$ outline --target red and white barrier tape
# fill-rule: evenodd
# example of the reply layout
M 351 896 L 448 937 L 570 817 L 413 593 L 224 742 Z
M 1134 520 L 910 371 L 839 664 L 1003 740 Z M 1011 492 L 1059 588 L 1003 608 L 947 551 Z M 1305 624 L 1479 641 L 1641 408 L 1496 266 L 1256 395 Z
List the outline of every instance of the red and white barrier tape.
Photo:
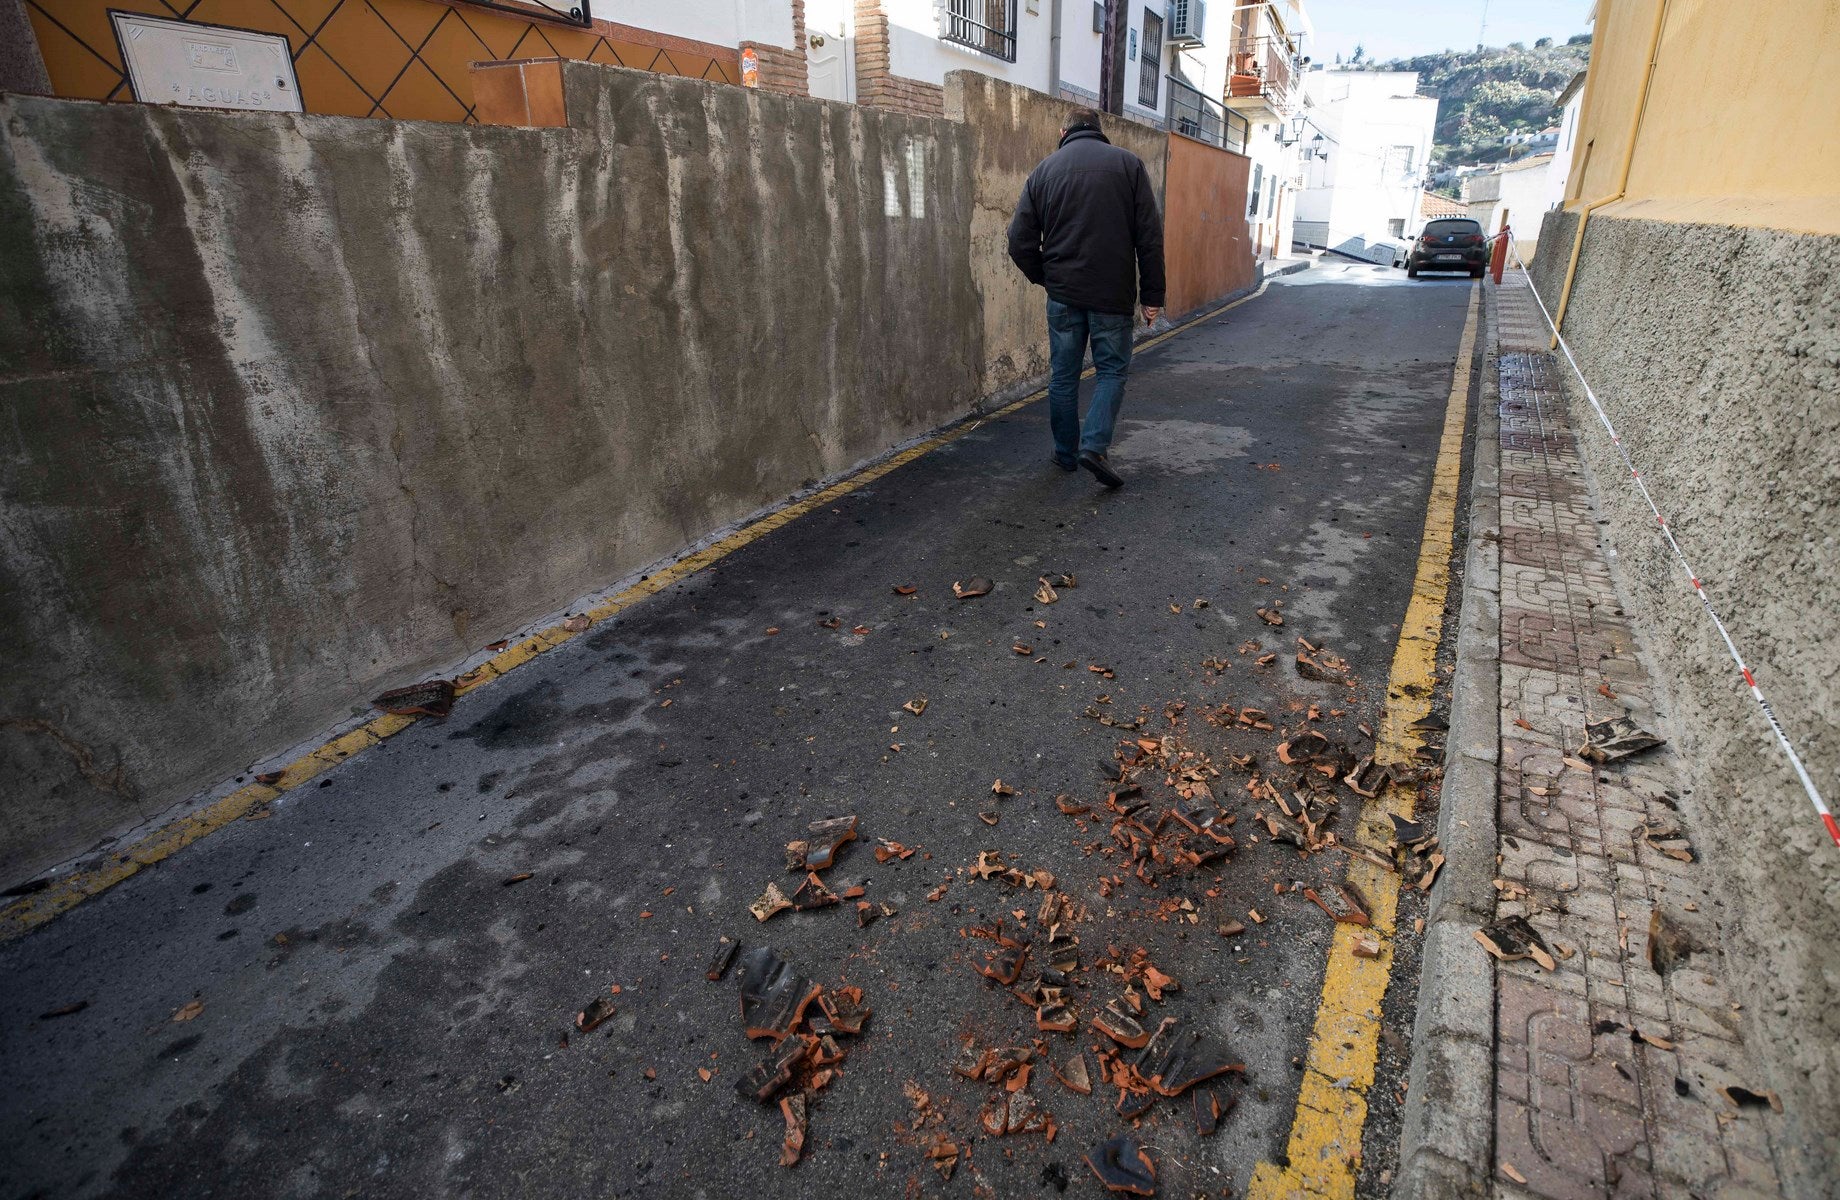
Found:
M 1731 657 L 1835 844 L 1840 847 L 1840 825 L 1824 800 L 1816 784 L 1790 740 L 1704 588 L 1699 577 L 1673 533 L 1605 409 L 1590 386 L 1572 352 L 1532 283 L 1530 274 L 1511 237 L 1507 244 L 1520 268 L 1529 291 L 1598 418 L 1603 425 L 1636 486 L 1656 518 L 1661 533 L 1725 645 Z M 1507 237 L 1506 229 L 1496 236 Z

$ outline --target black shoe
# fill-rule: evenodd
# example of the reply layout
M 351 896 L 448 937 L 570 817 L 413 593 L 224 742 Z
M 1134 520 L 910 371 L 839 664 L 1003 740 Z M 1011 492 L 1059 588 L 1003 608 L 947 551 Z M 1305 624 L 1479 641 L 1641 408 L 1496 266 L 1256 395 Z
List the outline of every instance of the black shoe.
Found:
M 1057 467 L 1064 472 L 1073 473 L 1079 469 L 1077 463 L 1064 460 L 1057 456 L 1053 456 L 1052 460 Z
M 1110 489 L 1116 489 L 1123 486 L 1125 480 L 1111 468 L 1104 455 L 1092 452 L 1082 452 L 1079 457 L 1079 465 L 1093 474 L 1097 480 Z

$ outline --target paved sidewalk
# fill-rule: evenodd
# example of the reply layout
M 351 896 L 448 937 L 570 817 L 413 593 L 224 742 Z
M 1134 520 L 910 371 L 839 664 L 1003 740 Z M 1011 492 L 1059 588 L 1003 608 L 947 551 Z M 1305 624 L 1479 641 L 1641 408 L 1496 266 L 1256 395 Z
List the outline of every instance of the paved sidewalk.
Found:
M 1668 746 L 1593 769 L 1578 758 L 1584 723 L 1629 713 L 1638 725 L 1669 737 L 1665 699 L 1617 593 L 1574 438 L 1598 436 L 1594 428 L 1574 431 L 1542 320 L 1523 282 L 1511 278 L 1493 292 L 1500 388 L 1500 757 L 1496 918 L 1525 915 L 1559 960 L 1550 973 L 1528 959 L 1495 965 L 1495 1194 L 1513 1197 L 1748 1197 L 1780 1194 L 1771 1141 L 1775 1116 L 1767 1106 L 1737 1107 L 1716 1090 L 1731 1084 L 1762 1089 L 1743 1044 L 1741 1007 L 1726 988 L 1717 896 L 1709 869 L 1698 861 L 1677 809 L 1676 752 Z

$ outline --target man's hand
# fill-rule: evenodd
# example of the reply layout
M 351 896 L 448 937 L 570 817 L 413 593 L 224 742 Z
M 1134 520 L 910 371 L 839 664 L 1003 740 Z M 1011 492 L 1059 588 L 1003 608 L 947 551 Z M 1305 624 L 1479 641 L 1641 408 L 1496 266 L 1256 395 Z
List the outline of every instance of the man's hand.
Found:
M 1146 325 L 1154 325 L 1162 312 L 1161 307 L 1144 306 L 1142 310 Z

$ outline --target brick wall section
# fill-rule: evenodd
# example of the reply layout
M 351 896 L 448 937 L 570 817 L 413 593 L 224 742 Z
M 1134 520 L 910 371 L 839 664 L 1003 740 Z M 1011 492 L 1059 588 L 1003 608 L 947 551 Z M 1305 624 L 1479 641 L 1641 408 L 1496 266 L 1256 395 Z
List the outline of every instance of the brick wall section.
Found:
M 741 50 L 753 49 L 758 57 L 759 85 L 762 90 L 805 96 L 810 96 L 804 12 L 805 0 L 792 0 L 793 48 L 788 49 L 745 40 L 740 45 Z
M 887 19 L 880 0 L 855 0 L 855 54 L 857 101 L 862 105 L 891 109 L 924 116 L 944 116 L 944 90 L 941 86 L 893 75 L 891 68 Z

